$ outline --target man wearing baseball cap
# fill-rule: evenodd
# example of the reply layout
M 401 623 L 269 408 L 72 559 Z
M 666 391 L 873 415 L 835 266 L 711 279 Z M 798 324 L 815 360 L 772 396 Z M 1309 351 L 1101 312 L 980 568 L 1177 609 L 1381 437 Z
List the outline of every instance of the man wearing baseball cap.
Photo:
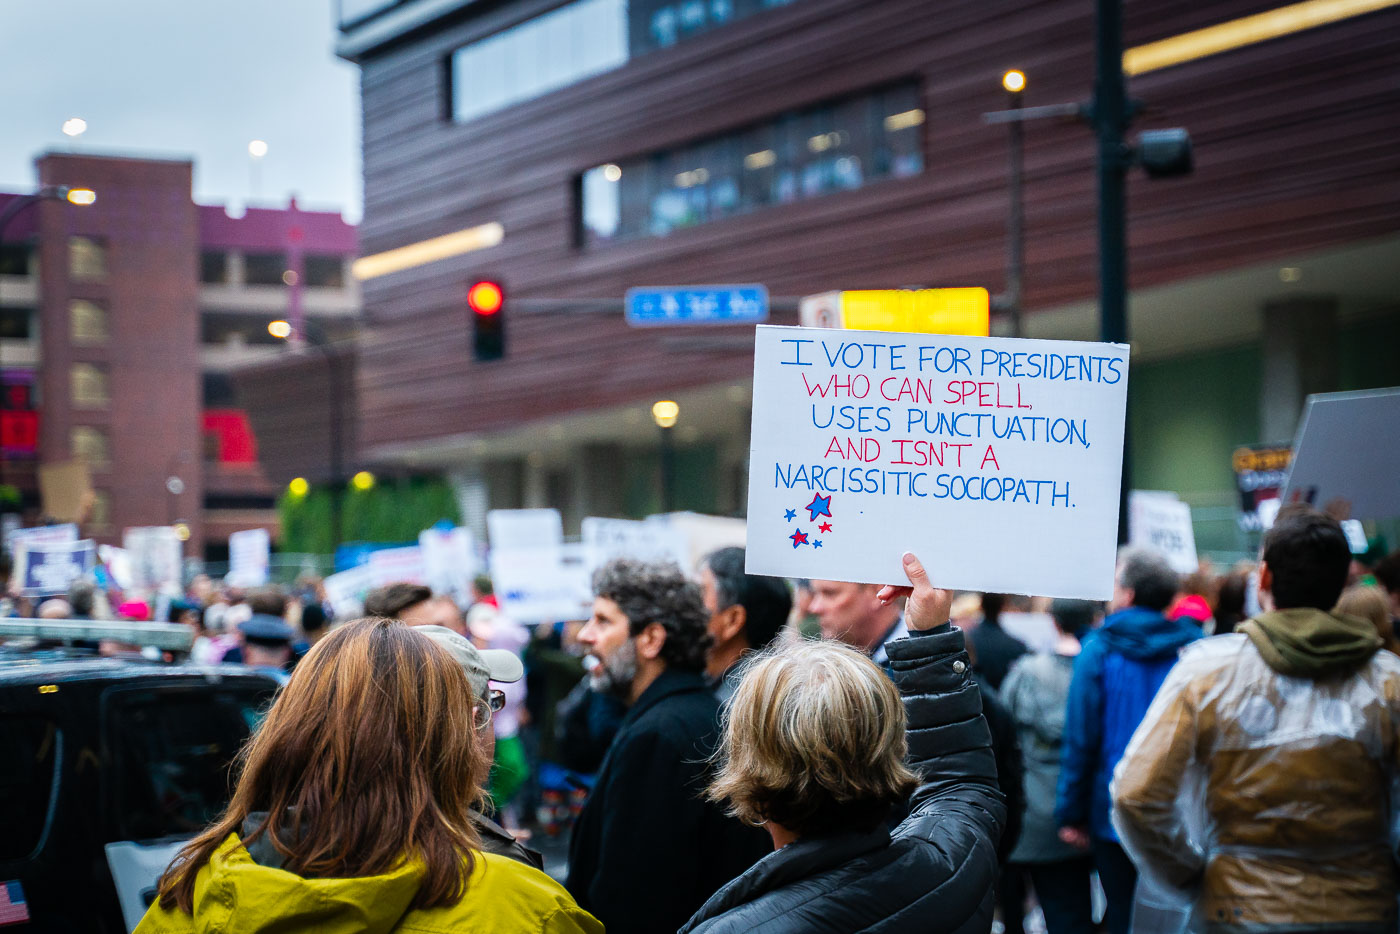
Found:
M 415 631 L 428 637 L 461 665 L 479 702 L 470 714 L 485 744 L 488 758 L 493 754 L 495 743 L 493 716 L 504 704 L 505 696 L 501 691 L 490 687 L 490 682 L 514 683 L 524 677 L 523 665 L 519 657 L 508 651 L 476 648 L 468 638 L 445 627 L 436 625 L 413 626 Z M 474 810 L 471 815 L 476 822 L 484 851 L 512 858 L 542 870 L 544 861 L 539 853 L 522 845 L 508 830 Z

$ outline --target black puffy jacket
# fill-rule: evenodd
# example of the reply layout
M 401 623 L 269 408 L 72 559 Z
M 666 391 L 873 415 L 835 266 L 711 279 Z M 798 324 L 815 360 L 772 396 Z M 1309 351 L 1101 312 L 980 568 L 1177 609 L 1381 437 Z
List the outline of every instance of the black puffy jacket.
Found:
M 909 763 L 923 778 L 911 801 L 911 814 L 891 833 L 882 827 L 865 834 L 809 835 L 768 855 L 712 896 L 683 929 L 681 934 L 737 934 L 743 932 L 810 934 L 985 932 L 990 930 L 998 869 L 996 845 L 1006 813 L 976 684 L 972 680 L 962 634 L 946 625 L 887 645 L 894 676 L 908 712 Z

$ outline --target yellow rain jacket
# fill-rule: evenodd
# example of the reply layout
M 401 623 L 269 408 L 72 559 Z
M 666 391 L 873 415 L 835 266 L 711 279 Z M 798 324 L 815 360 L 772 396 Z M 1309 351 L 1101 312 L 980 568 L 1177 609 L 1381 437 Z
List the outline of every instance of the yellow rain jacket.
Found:
M 425 910 L 410 910 L 422 873 L 421 863 L 409 862 L 383 875 L 369 877 L 305 879 L 284 870 L 261 865 L 251 857 L 236 834 L 230 836 L 196 877 L 193 916 L 153 904 L 136 929 L 137 934 L 287 934 L 306 931 L 321 934 L 382 934 L 389 932 L 511 934 L 603 934 L 604 926 L 576 904 L 563 887 L 542 872 L 504 856 L 478 853 L 462 899 L 455 906 Z

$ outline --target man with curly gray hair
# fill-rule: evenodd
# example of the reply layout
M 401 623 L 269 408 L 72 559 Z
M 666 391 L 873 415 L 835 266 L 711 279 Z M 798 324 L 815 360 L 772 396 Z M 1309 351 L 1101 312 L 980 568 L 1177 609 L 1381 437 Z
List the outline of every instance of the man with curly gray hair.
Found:
M 573 833 L 567 889 L 613 933 L 675 931 L 721 886 L 744 871 L 769 849 L 767 834 L 730 816 L 702 797 L 709 778 L 708 761 L 719 738 L 719 705 L 703 676 L 710 639 L 701 591 L 673 564 L 654 564 L 621 559 L 605 564 L 594 577 L 594 611 L 578 637 L 593 659 L 592 687 L 619 697 L 629 708 Z

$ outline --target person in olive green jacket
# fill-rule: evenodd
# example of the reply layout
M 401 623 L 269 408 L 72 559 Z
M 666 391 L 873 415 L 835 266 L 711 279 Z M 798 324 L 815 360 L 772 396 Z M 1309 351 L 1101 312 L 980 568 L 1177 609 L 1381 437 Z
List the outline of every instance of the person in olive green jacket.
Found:
M 394 620 L 364 619 L 341 626 L 309 651 L 241 755 L 241 770 L 233 797 L 223 816 L 181 850 L 158 884 L 158 898 L 136 929 L 139 934 L 166 932 L 372 932 L 538 932 L 542 934 L 602 934 L 603 926 L 577 904 L 561 885 L 525 863 L 484 850 L 472 819 L 491 761 L 480 732 L 490 724 L 490 714 L 454 657 L 428 637 Z

